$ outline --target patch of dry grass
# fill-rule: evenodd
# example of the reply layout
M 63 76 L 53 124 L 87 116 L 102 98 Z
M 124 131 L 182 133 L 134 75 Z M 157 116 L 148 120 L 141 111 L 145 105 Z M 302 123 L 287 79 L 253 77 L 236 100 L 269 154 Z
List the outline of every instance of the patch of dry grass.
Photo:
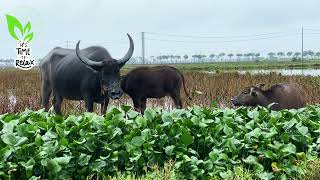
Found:
M 254 75 L 246 74 L 242 75 L 237 73 L 229 73 L 209 74 L 197 72 L 191 72 L 189 71 L 184 73 L 187 88 L 190 93 L 197 90 L 203 92 L 203 94 L 194 96 L 193 100 L 188 104 L 193 105 L 207 106 L 210 105 L 212 100 L 218 100 L 220 108 L 221 107 L 231 106 L 230 99 L 241 91 L 244 87 L 260 83 L 264 83 L 269 86 L 275 83 L 284 82 L 294 82 L 300 84 L 306 92 L 306 96 L 305 96 L 307 103 L 311 104 L 320 103 L 320 77 L 300 76 L 283 76 L 275 74 L 263 75 Z M 27 108 L 35 110 L 40 108 L 40 85 L 39 70 L 24 71 L 15 69 L 9 69 L 5 70 L 0 70 L 0 114 L 8 112 L 19 112 Z M 77 113 L 85 111 L 84 101 L 72 101 L 64 100 L 62 108 L 63 112 L 69 111 L 67 112 Z M 152 107 L 159 106 L 169 110 L 174 107 L 170 98 L 166 97 L 161 99 L 149 99 L 148 102 L 147 107 Z M 119 106 L 122 104 L 132 104 L 131 100 L 125 95 L 120 100 L 114 101 L 110 101 L 109 105 L 114 105 Z M 181 92 L 182 98 L 185 106 L 187 106 L 187 99 L 183 90 Z M 96 112 L 100 112 L 99 107 L 101 106 L 95 105 Z

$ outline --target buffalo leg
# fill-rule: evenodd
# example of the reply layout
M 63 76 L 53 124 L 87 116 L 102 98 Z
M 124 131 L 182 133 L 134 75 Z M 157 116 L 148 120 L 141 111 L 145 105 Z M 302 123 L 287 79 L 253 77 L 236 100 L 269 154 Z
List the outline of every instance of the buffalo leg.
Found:
M 146 104 L 147 98 L 142 98 L 140 102 L 140 110 L 142 115 L 143 115 L 146 108 Z
M 173 100 L 176 108 L 178 109 L 182 109 L 183 105 L 182 106 L 182 101 L 180 95 L 176 94 L 172 94 L 174 95 L 171 95 L 171 97 Z
M 62 115 L 61 110 L 61 106 L 63 99 L 62 97 L 56 94 L 55 94 L 53 99 L 53 103 L 55 112 L 59 115 Z
M 141 104 L 140 106 L 141 102 L 140 104 L 140 99 L 138 98 L 132 98 L 133 103 L 134 107 L 134 110 L 138 112 L 140 112 Z
M 101 104 L 101 115 L 104 115 L 106 113 L 108 104 L 109 102 L 109 98 L 105 99 L 106 100 L 102 103 Z
M 88 112 L 93 112 L 93 104 L 94 102 L 92 98 L 88 97 L 89 98 L 85 98 L 85 105 Z
M 48 85 L 49 84 L 45 84 L 45 82 L 42 82 L 41 89 L 41 106 L 45 108 L 45 111 L 48 111 L 49 109 L 49 102 L 50 96 L 52 92 L 52 91 Z

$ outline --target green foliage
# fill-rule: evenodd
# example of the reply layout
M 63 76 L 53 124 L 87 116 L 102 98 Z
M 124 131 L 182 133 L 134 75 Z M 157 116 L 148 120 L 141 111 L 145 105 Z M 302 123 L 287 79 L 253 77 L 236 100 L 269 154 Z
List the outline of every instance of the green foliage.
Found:
M 316 105 L 297 110 L 284 110 L 276 112 L 260 107 L 251 110 L 243 107 L 235 109 L 202 108 L 197 106 L 184 110 L 175 110 L 168 112 L 157 109 L 147 109 L 143 117 L 129 107 L 111 108 L 104 117 L 91 113 L 85 113 L 80 116 L 70 115 L 64 118 L 48 114 L 42 110 L 36 111 L 27 110 L 17 115 L 7 113 L 0 116 L 0 160 L 0 173 L 1 179 L 34 179 L 41 176 L 42 179 L 84 179 L 88 177 L 96 177 L 117 176 L 119 172 L 130 172 L 137 175 L 141 175 L 155 166 L 163 167 L 165 163 L 174 160 L 174 170 L 185 178 L 198 178 L 217 177 L 231 179 L 239 169 L 233 169 L 241 166 L 254 174 L 255 178 L 266 179 L 275 179 L 302 176 L 306 173 L 307 162 L 319 157 L 320 149 L 320 105 Z

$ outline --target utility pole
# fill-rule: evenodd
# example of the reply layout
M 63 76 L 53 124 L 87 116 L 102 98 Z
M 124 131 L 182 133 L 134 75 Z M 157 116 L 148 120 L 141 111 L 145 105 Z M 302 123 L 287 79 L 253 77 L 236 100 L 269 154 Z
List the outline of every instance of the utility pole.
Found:
M 304 56 L 304 30 L 302 26 L 302 43 L 301 56 L 301 60 L 303 60 Z
M 143 32 L 141 33 L 142 47 L 142 64 L 145 64 L 145 32 Z
M 65 41 L 66 45 L 67 50 L 69 47 L 69 42 L 72 42 L 67 40 Z

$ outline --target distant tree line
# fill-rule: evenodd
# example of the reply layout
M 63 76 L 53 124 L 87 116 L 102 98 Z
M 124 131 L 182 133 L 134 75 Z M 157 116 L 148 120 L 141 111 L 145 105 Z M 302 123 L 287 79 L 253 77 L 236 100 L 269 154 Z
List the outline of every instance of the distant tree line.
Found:
M 213 54 L 215 53 L 209 54 L 196 54 L 190 55 L 186 54 L 182 56 L 180 55 L 169 55 L 151 56 L 144 61 L 148 64 L 152 64 L 171 63 L 192 63 L 213 62 L 217 62 L 240 61 L 248 61 L 271 60 L 293 60 L 293 61 L 301 59 L 301 52 L 294 52 L 290 51 L 286 52 L 279 51 L 281 52 L 270 52 L 263 56 L 259 53 L 221 53 Z M 320 59 L 320 52 L 316 52 L 309 50 L 303 52 L 304 60 Z M 142 61 L 142 57 L 137 57 L 132 59 L 130 63 L 136 64 L 140 64 Z
M 181 56 L 182 55 L 168 55 L 152 56 L 148 57 L 145 61 L 146 64 L 177 63 L 194 63 L 213 62 L 244 61 L 249 61 L 272 60 L 293 60 L 293 61 L 301 59 L 301 52 L 296 52 L 288 51 L 290 52 L 285 52 L 279 51 L 281 52 L 270 52 L 263 56 L 259 53 L 221 53 L 213 54 L 215 53 L 209 54 L 196 54 L 190 55 L 186 54 Z M 320 52 L 315 52 L 311 50 L 303 51 L 304 60 L 309 60 L 320 59 Z M 14 59 L 0 59 L 0 67 L 14 66 Z M 131 64 L 142 64 L 142 57 L 134 57 L 128 62 Z M 40 60 L 41 59 L 37 59 L 35 64 L 39 64 Z

